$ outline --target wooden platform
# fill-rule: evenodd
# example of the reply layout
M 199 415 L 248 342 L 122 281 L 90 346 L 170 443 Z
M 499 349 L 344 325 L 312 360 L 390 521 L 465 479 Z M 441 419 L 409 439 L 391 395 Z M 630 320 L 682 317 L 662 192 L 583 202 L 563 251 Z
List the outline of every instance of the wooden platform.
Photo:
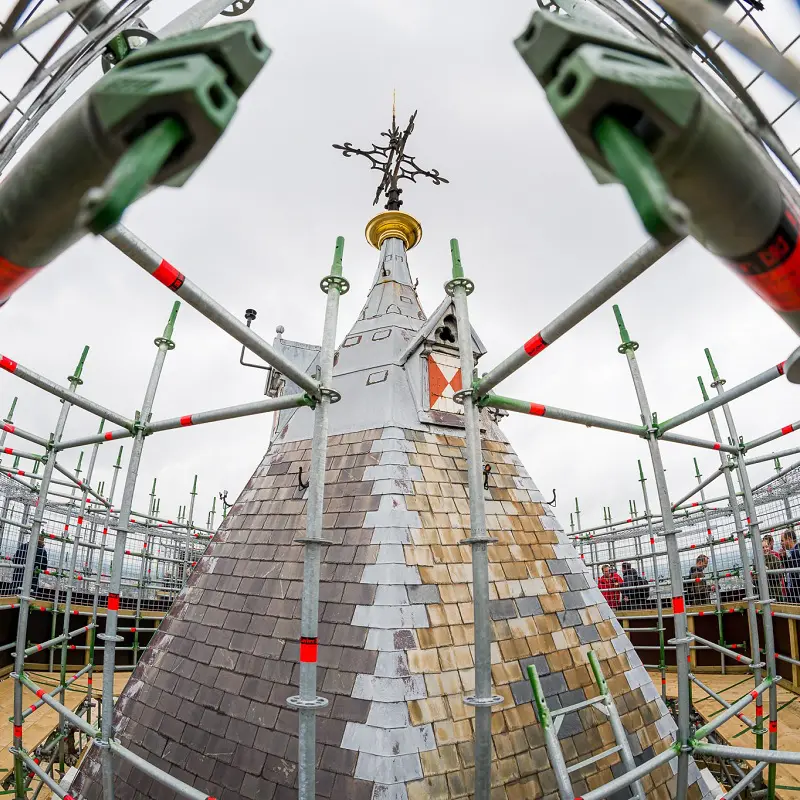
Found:
M 13 758 L 8 749 L 12 744 L 12 724 L 5 721 L 13 716 L 13 680 L 9 678 L 0 681 L 0 781 L 13 766 Z M 25 720 L 23 741 L 25 748 L 30 751 L 47 738 L 58 724 L 58 713 L 45 704 Z M 87 677 L 83 676 L 68 688 L 65 704 L 73 711 L 85 696 L 87 685 Z M 42 688 L 47 690 L 58 683 L 59 672 L 27 672 L 33 682 Z M 131 672 L 120 672 L 115 675 L 115 700 L 129 680 Z M 29 690 L 23 689 L 23 696 L 26 706 L 36 699 Z M 95 673 L 94 683 L 97 693 L 101 688 L 102 673 Z M 49 792 L 41 792 L 40 797 L 45 798 L 50 796 Z
M 780 750 L 800 751 L 800 696 L 782 688 L 779 682 L 777 693 L 778 709 L 778 746 Z M 740 674 L 698 674 L 698 679 L 727 701 L 732 703 L 754 688 L 752 677 Z M 755 737 L 743 722 L 733 717 L 717 730 L 730 746 L 755 748 Z M 796 800 L 800 795 L 800 766 L 778 764 L 777 769 L 777 782 L 778 786 L 799 787 L 796 791 L 778 791 L 777 796 L 783 800 Z M 719 703 L 693 684 L 692 689 L 692 701 L 695 708 L 707 722 L 723 709 Z M 667 673 L 667 693 L 670 698 L 677 698 L 677 677 L 675 673 Z M 756 704 L 752 703 L 742 713 L 754 720 Z M 769 704 L 768 692 L 763 694 L 765 722 L 768 714 Z M 651 678 L 656 686 L 660 685 L 660 674 L 651 671 Z

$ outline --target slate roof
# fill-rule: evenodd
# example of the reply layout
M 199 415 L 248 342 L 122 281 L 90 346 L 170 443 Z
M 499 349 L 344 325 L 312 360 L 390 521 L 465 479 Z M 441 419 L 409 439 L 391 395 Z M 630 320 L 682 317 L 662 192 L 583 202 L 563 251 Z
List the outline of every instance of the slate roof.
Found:
M 326 476 L 323 535 L 334 543 L 322 548 L 318 687 L 330 704 L 317 715 L 317 797 L 353 800 L 440 800 L 470 796 L 472 784 L 472 711 L 462 700 L 474 687 L 470 549 L 460 543 L 469 530 L 464 439 L 459 428 L 430 424 L 424 401 L 424 351 L 398 362 L 425 320 L 414 291 L 402 242 L 384 241 L 375 281 L 364 309 L 339 351 L 333 384 L 346 399 L 332 407 Z M 297 797 L 297 714 L 285 701 L 296 692 L 303 546 L 293 542 L 305 533 L 305 493 L 297 484 L 298 467 L 309 470 L 312 411 L 302 408 L 281 420 L 270 447 L 137 667 L 114 712 L 119 740 L 154 763 L 219 800 L 286 800 Z M 585 652 L 597 651 L 638 761 L 661 751 L 673 741 L 674 723 L 614 616 L 498 425 L 484 416 L 483 454 L 492 469 L 486 494 L 487 528 L 500 541 L 490 548 L 493 682 L 504 702 L 493 710 L 494 800 L 555 798 L 555 786 L 525 676 L 527 664 L 535 662 L 552 708 L 574 704 L 594 691 Z M 607 720 L 595 710 L 584 709 L 565 718 L 560 734 L 567 761 L 579 760 L 607 748 L 613 739 Z M 117 800 L 171 799 L 174 795 L 123 764 L 118 764 Z M 102 797 L 97 750 L 88 753 L 72 794 L 90 800 Z M 609 780 L 621 768 L 615 755 L 586 768 L 574 784 L 578 794 Z M 665 765 L 643 781 L 649 799 L 674 797 L 673 769 Z M 689 800 L 708 796 L 693 764 Z

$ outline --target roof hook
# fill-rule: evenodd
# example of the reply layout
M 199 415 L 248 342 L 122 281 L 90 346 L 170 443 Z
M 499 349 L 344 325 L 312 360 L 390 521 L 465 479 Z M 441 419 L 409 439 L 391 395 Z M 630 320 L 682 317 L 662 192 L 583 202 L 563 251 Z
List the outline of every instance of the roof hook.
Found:
M 302 478 L 303 470 L 302 466 L 299 466 L 297 476 L 298 474 L 298 487 L 303 490 L 307 489 L 309 486 L 309 480 L 304 483 Z
M 489 477 L 492 469 L 491 464 L 486 463 L 483 469 L 484 481 L 484 489 L 489 489 Z
M 553 496 L 552 500 L 548 502 L 544 502 L 543 504 L 549 505 L 552 507 L 556 507 L 557 504 L 556 489 L 553 489 Z
M 224 509 L 226 510 L 232 507 L 233 504 L 227 503 L 228 492 L 229 491 L 225 490 L 219 493 L 219 497 L 223 504 Z

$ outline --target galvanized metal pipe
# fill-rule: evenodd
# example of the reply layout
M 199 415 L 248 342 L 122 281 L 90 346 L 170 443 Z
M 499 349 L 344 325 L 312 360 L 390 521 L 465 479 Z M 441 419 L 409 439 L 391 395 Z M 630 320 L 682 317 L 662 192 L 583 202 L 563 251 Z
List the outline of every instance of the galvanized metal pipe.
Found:
M 723 474 L 724 468 L 717 468 L 709 477 L 704 480 L 698 480 L 698 485 L 691 490 L 677 501 L 672 504 L 672 510 L 674 511 L 685 502 L 697 494 L 702 492 L 706 487 L 712 483 Z M 703 498 L 702 506 L 705 510 L 705 501 Z
M 760 652 L 760 637 L 755 592 L 749 566 L 751 562 L 746 543 L 746 532 L 742 522 L 738 507 L 737 496 L 731 473 L 732 465 L 723 453 L 719 453 L 720 463 L 724 473 L 727 492 L 727 496 L 719 499 L 727 499 L 733 516 L 744 585 L 751 653 L 757 656 Z M 758 724 L 755 736 L 760 747 L 763 723 L 763 703 L 760 695 L 758 695 L 756 705 L 756 720 Z M 719 439 L 722 435 L 713 409 L 707 412 L 714 437 Z M 753 666 L 753 679 L 756 686 L 760 685 L 762 678 L 761 666 Z M 702 378 L 698 376 L 698 383 L 704 402 L 708 402 L 708 395 Z M 757 548 L 760 552 L 760 547 L 752 547 L 753 553 Z M 732 441 L 737 441 L 737 437 L 732 437 Z
M 42 526 L 50 480 L 55 466 L 56 454 L 52 452 L 43 470 L 36 508 L 33 517 L 21 587 L 19 597 L 20 602 L 16 642 L 16 655 L 14 661 L 14 673 L 18 676 L 22 675 L 24 668 L 24 654 L 27 638 L 28 617 L 31 601 L 31 593 L 39 536 Z M 83 352 L 75 372 L 69 379 L 69 387 L 60 411 L 53 436 L 54 443 L 60 440 L 72 405 L 71 400 L 75 395 L 77 388 L 82 382 L 80 377 L 85 359 L 88 352 L 88 346 Z M 14 683 L 14 713 L 13 746 L 17 752 L 22 750 L 23 705 L 22 684 L 19 678 Z M 23 764 L 19 757 L 15 756 L 14 770 L 15 776 L 15 800 L 27 800 L 24 784 Z
M 737 473 L 744 496 L 745 508 L 749 517 L 751 549 L 761 608 L 761 619 L 764 635 L 767 680 L 771 680 L 769 691 L 769 705 L 768 744 L 769 749 L 774 750 L 778 747 L 777 734 L 777 682 L 778 677 L 771 607 L 772 602 L 769 586 L 756 509 L 753 498 L 746 466 L 742 463 L 737 464 Z M 773 800 L 775 794 L 776 774 L 775 767 L 771 765 L 768 770 L 768 797 Z M 736 431 L 729 406 L 725 404 L 723 408 L 732 438 L 736 439 Z M 717 392 L 724 394 L 721 383 L 717 381 Z M 757 716 L 757 721 L 763 725 L 763 708 L 761 719 Z
M 301 612 L 299 694 L 288 698 L 287 703 L 298 710 L 299 724 L 298 763 L 298 795 L 300 800 L 316 800 L 316 710 L 328 706 L 328 700 L 317 696 L 317 662 L 320 566 L 323 528 L 323 505 L 330 402 L 333 396 L 331 387 L 340 295 L 348 287 L 342 276 L 342 258 L 344 239 L 338 236 L 330 276 L 323 280 L 322 286 L 327 296 L 322 342 L 319 358 L 319 376 L 320 398 L 315 409 L 308 486 L 306 537 L 301 540 L 304 544 L 304 559 Z
M 667 245 L 662 245 L 652 238 L 580 298 L 543 328 L 521 347 L 479 380 L 475 389 L 476 397 L 481 398 L 503 380 L 515 372 L 539 353 L 579 323 L 624 288 L 675 247 L 682 240 L 678 239 Z
M 764 456 L 757 456 L 745 459 L 745 464 L 749 466 L 755 464 L 773 460 L 800 453 L 800 447 L 796 447 L 763 455 Z M 745 445 L 745 449 L 747 449 L 747 445 Z
M 271 347 L 253 331 L 204 292 L 125 227 L 119 224 L 104 233 L 104 237 L 143 269 L 169 288 L 208 319 L 314 397 L 319 398 L 320 384 Z M 123 428 L 129 426 L 119 422 Z
M 638 345 L 630 340 L 618 307 L 614 306 L 614 310 L 617 317 L 622 343 L 618 350 L 626 356 L 641 414 L 642 422 L 648 427 L 647 439 L 662 518 L 672 597 L 673 619 L 675 630 L 676 660 L 679 686 L 689 687 L 689 646 L 680 558 L 677 541 L 677 530 L 674 521 L 656 427 L 651 425 L 652 415 L 644 384 L 635 354 Z M 678 743 L 679 747 L 676 792 L 677 797 L 686 797 L 688 792 L 689 751 L 688 746 L 691 733 L 690 702 L 687 692 L 680 692 L 678 698 Z
M 133 425 L 133 421 L 94 402 L 75 394 L 71 389 L 63 387 L 16 362 L 4 356 L 0 356 L 0 367 L 29 383 L 59 398 L 85 410 L 101 418 L 105 419 L 127 429 Z
M 703 691 L 707 693 L 711 699 L 716 701 L 725 708 L 729 709 L 732 704 L 723 698 L 709 687 L 699 680 L 695 675 L 690 673 L 689 677 L 691 681 Z M 740 713 L 736 717 L 739 719 L 751 728 L 755 727 L 755 722 L 745 715 Z
M 742 396 L 780 377 L 784 374 L 782 363 L 768 369 L 728 391 L 724 399 L 720 397 L 713 398 L 659 424 L 658 427 L 660 435 L 669 430 L 685 423 L 721 406 L 725 403 Z
M 654 533 L 652 527 L 652 516 L 650 508 L 649 498 L 645 483 L 646 479 L 643 472 L 641 461 L 638 461 L 639 472 L 650 544 L 656 595 L 657 621 L 659 637 L 659 670 L 661 677 L 661 691 L 662 699 L 665 703 L 667 698 L 664 620 L 663 613 L 656 550 Z
M 117 630 L 119 604 L 125 548 L 134 493 L 145 439 L 144 426 L 150 415 L 166 355 L 175 346 L 171 339 L 175 320 L 180 304 L 176 301 L 162 337 L 156 340 L 158 349 L 140 412 L 140 420 L 132 445 L 117 525 L 108 594 L 108 610 L 105 633 L 98 636 L 104 643 L 101 737 L 97 740 L 101 751 L 102 779 L 104 800 L 115 800 L 113 762 L 110 743 L 113 733 L 112 725 L 113 711 L 115 650 L 118 639 Z
M 492 754 L 491 721 L 492 706 L 503 700 L 492 692 L 491 653 L 492 630 L 489 609 L 489 582 L 488 547 L 493 541 L 487 533 L 484 497 L 480 410 L 474 394 L 468 390 L 462 393 L 464 413 L 470 518 L 470 537 L 462 542 L 471 545 L 475 652 L 475 694 L 464 698 L 465 704 L 475 707 L 474 762 L 475 766 L 474 800 L 489 800 L 491 787 Z M 458 242 L 451 239 L 452 278 L 445 286 L 447 292 L 452 296 L 456 314 L 459 354 L 463 387 L 470 387 L 474 378 L 475 368 L 467 299 L 468 290 L 472 291 L 473 283 L 464 277 Z
M 765 443 L 767 443 L 800 429 L 800 421 L 796 421 L 777 430 L 746 443 L 744 447 L 746 451 L 756 448 Z
M 705 738 L 715 731 L 722 725 L 730 719 L 736 716 L 754 700 L 761 696 L 767 689 L 776 684 L 776 680 L 768 676 L 753 690 L 732 704 L 724 711 L 719 714 L 712 720 L 697 729 L 694 735 L 694 740 L 698 740 Z M 761 760 L 761 756 L 754 760 Z M 758 750 L 757 752 L 766 752 Z

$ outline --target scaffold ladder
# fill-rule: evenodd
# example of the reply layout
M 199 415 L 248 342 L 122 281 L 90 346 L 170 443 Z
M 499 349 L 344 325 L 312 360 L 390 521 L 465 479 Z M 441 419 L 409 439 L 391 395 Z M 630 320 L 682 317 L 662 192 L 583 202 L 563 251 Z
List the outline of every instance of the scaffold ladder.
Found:
M 560 800 L 574 800 L 575 795 L 570 776 L 617 752 L 627 772 L 636 767 L 626 732 L 595 653 L 590 650 L 587 655 L 594 678 L 600 692 L 598 696 L 552 711 L 548 707 L 537 670 L 534 665 L 528 665 L 528 676 L 532 687 L 535 710 L 544 735 L 545 745 L 556 780 Z M 590 707 L 595 708 L 608 718 L 616 744 L 607 750 L 567 767 L 558 735 L 561 725 L 568 714 Z M 632 797 L 636 800 L 645 800 L 646 796 L 640 781 L 636 780 L 632 785 Z

